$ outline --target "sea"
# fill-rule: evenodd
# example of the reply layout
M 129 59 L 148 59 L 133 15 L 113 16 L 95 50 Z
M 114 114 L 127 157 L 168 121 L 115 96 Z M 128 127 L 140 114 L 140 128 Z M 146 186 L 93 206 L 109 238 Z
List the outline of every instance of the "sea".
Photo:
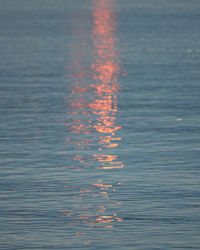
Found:
M 0 177 L 0 250 L 55 249 L 122 250 L 187 249 L 200 249 L 200 0 L 194 0 L 22 0 L 0 0 Z

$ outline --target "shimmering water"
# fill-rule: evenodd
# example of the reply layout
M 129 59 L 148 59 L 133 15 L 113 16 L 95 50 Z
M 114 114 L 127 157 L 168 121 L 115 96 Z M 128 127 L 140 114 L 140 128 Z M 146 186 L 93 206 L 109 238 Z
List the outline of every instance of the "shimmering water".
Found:
M 0 0 L 0 102 L 1 122 L 0 215 L 0 249 L 179 249 L 199 249 L 200 241 L 200 183 L 199 179 L 200 141 L 200 67 L 200 4 L 199 0 L 160 0 L 123 0 L 57 0 L 21 0 L 15 1 Z

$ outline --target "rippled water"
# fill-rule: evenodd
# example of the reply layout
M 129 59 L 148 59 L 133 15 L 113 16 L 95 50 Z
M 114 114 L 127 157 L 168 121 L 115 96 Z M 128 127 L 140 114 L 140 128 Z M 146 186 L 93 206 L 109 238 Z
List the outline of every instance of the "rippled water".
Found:
M 200 1 L 172 0 L 167 1 L 121 0 L 57 0 L 12 1 L 0 0 L 0 63 L 1 159 L 0 178 L 1 192 L 0 207 L 1 223 L 0 249 L 178 249 L 199 249 L 200 241 L 200 183 L 199 179 L 200 141 L 200 89 L 199 85 L 200 45 L 200 18 L 199 13 Z

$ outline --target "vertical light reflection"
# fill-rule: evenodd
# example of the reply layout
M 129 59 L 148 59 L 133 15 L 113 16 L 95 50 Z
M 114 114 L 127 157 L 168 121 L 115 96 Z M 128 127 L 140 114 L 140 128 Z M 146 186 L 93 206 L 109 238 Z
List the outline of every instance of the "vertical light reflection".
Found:
M 93 12 L 93 20 L 94 24 L 92 32 L 93 44 L 94 47 L 93 54 L 94 59 L 91 67 L 93 72 L 94 84 L 90 85 L 95 89 L 96 97 L 90 105 L 92 111 L 97 117 L 97 121 L 94 127 L 101 135 L 98 142 L 99 146 L 98 150 L 102 150 L 104 148 L 114 148 L 118 146 L 118 142 L 122 139 L 119 137 L 115 137 L 115 132 L 122 127 L 115 125 L 117 106 L 117 94 L 119 90 L 118 77 L 120 73 L 120 64 L 115 46 L 116 36 L 115 38 L 116 22 L 115 13 L 113 7 L 115 0 L 93 0 L 93 4 L 95 5 L 95 9 Z M 120 162 L 115 162 L 117 155 L 101 154 L 103 155 L 95 154 L 94 156 L 98 161 L 102 163 L 100 168 L 106 169 L 113 168 L 122 168 L 123 164 Z
M 102 175 L 102 170 L 110 170 L 123 168 L 125 166 L 118 160 L 117 147 L 122 138 L 116 134 L 120 130 L 121 126 L 117 124 L 116 114 L 118 110 L 117 100 L 119 89 L 118 77 L 120 73 L 120 63 L 115 43 L 117 39 L 116 34 L 116 20 L 114 8 L 115 0 L 91 0 L 93 6 L 92 19 L 92 30 L 90 36 L 91 41 L 87 41 L 86 36 L 87 32 L 84 27 L 80 18 L 74 20 L 74 32 L 77 39 L 73 46 L 72 64 L 68 69 L 72 73 L 71 90 L 71 94 L 70 98 L 66 98 L 66 111 L 67 119 L 65 122 L 66 130 L 68 135 L 66 139 L 72 153 L 73 164 L 65 167 L 75 169 L 81 172 L 88 168 L 94 171 L 97 177 L 100 170 L 100 175 Z M 77 205 L 70 209 L 62 212 L 67 219 L 69 225 L 79 225 L 82 223 L 86 223 L 92 227 L 96 225 L 107 227 L 113 227 L 114 223 L 122 220 L 115 212 L 111 213 L 113 207 L 120 205 L 122 203 L 112 201 L 111 193 L 117 190 L 121 182 L 107 183 L 101 177 L 91 181 L 85 180 L 79 180 L 79 185 L 65 185 L 66 191 L 73 191 L 75 195 L 71 198 Z M 82 234 L 77 231 L 79 237 Z

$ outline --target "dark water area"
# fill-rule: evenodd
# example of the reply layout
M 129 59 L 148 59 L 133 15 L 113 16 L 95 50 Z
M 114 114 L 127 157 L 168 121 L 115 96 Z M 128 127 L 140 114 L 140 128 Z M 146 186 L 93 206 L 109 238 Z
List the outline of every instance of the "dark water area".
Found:
M 0 164 L 0 249 L 141 249 L 199 249 L 200 241 L 200 179 L 199 175 L 200 149 L 200 32 L 200 2 L 196 0 L 160 0 L 123 0 L 57 0 L 21 0 L 15 1 L 0 0 L 0 125 Z

